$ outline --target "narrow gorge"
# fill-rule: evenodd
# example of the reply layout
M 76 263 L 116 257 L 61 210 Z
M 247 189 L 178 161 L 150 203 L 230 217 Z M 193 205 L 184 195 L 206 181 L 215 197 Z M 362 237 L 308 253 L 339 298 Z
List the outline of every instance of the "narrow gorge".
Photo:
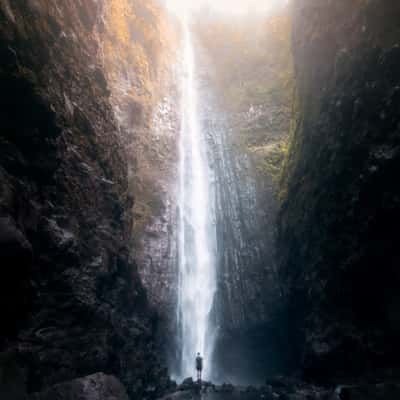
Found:
M 0 0 L 0 267 L 0 400 L 398 400 L 400 396 L 400 310 L 397 233 L 400 222 L 400 194 L 396 179 L 400 167 L 400 4 L 390 0 L 248 0 L 202 0 L 195 3 L 181 0 Z M 203 363 L 202 380 L 196 378 L 196 355 L 200 353 Z

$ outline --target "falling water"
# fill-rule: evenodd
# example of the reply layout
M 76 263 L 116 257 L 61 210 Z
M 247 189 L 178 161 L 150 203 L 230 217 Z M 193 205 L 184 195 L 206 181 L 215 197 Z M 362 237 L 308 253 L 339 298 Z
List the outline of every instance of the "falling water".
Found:
M 194 375 L 195 356 L 198 351 L 204 356 L 204 378 L 211 378 L 211 359 L 213 347 L 213 337 L 210 316 L 216 286 L 215 279 L 215 239 L 214 208 L 212 199 L 211 174 L 207 159 L 206 140 L 200 121 L 199 112 L 199 95 L 196 77 L 194 50 L 188 18 L 186 15 L 183 19 L 183 63 L 182 86 L 181 131 L 180 137 L 179 228 L 179 290 L 178 313 L 178 328 L 181 345 L 180 364 L 180 378 Z

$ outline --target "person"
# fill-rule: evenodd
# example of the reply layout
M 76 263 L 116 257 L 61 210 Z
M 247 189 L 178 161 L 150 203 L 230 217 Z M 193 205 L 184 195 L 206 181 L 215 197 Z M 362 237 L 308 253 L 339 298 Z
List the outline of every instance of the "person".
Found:
M 196 361 L 197 379 L 199 381 L 201 381 L 202 377 L 203 362 L 203 358 L 201 357 L 200 353 L 197 353 Z

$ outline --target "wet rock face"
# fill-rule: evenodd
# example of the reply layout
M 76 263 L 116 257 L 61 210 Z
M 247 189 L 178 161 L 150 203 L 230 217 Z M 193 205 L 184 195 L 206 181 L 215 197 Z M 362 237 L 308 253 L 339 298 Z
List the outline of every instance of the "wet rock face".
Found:
M 261 382 L 267 374 L 282 370 L 287 362 L 285 352 L 276 349 L 284 349 L 286 342 L 286 335 L 279 320 L 280 302 L 280 290 L 275 271 L 274 225 L 276 214 L 275 190 L 271 182 L 268 191 L 258 185 L 257 175 L 249 157 L 234 150 L 232 144 L 235 132 L 232 128 L 232 117 L 225 114 L 223 109 L 219 109 L 218 117 L 211 112 L 207 113 L 210 120 L 206 123 L 211 144 L 210 156 L 215 177 L 217 241 L 217 258 L 218 284 L 215 298 L 214 315 L 216 328 L 215 363 L 221 379 L 240 383 Z M 261 199 L 266 201 L 261 205 Z M 271 225 L 267 227 L 267 220 Z
M 117 125 L 108 83 L 108 71 L 101 56 L 105 42 L 108 2 L 68 0 L 50 4 L 46 1 L 13 2 L 0 0 L 0 114 L 2 127 L 0 135 L 0 244 L 1 258 L 0 311 L 3 317 L 0 333 L 0 351 L 14 349 L 18 363 L 26 369 L 28 392 L 38 391 L 58 382 L 101 371 L 115 375 L 124 383 L 130 395 L 154 395 L 167 377 L 155 354 L 151 316 L 132 255 L 132 193 L 128 179 L 129 163 L 123 143 L 124 133 Z
M 396 248 L 398 226 L 400 221 L 399 188 L 395 182 L 400 168 L 399 147 L 400 136 L 398 114 L 400 103 L 399 4 L 388 1 L 336 1 L 324 2 L 298 0 L 294 5 L 294 48 L 299 96 L 299 121 L 290 153 L 287 171 L 286 194 L 280 213 L 280 275 L 290 301 L 291 332 L 302 332 L 292 337 L 303 357 L 303 365 L 310 376 L 323 378 L 339 374 L 357 374 L 392 367 L 397 368 L 400 350 L 397 338 L 400 327 L 398 313 L 400 302 L 397 289 L 399 282 L 398 268 L 399 254 Z
M 200 91 L 200 103 L 203 128 L 208 138 L 210 167 L 213 175 L 216 208 L 217 252 L 216 264 L 218 284 L 215 299 L 213 324 L 216 328 L 215 365 L 221 381 L 229 380 L 235 383 L 260 383 L 268 375 L 284 371 L 288 364 L 288 342 L 287 325 L 280 314 L 283 305 L 280 284 L 276 273 L 275 242 L 278 190 L 276 179 L 280 171 L 284 148 L 289 132 L 291 108 L 291 84 L 293 76 L 290 51 L 290 20 L 287 9 L 283 9 L 281 14 L 259 18 L 253 15 L 238 17 L 234 24 L 220 17 L 206 16 L 196 26 L 197 39 L 196 52 Z

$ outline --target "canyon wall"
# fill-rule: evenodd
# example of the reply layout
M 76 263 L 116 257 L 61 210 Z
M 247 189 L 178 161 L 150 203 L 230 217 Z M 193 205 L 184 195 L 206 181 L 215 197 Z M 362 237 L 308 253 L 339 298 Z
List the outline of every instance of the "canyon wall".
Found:
M 150 308 L 134 260 L 135 236 L 141 216 L 133 197 L 141 198 L 144 188 L 131 177 L 137 173 L 138 155 L 142 147 L 150 145 L 144 141 L 138 143 L 138 136 L 153 117 L 152 108 L 161 94 L 157 90 L 163 65 L 159 59 L 164 38 L 163 11 L 151 2 L 68 0 L 50 2 L 43 0 L 18 1 L 0 0 L 0 111 L 2 126 L 0 137 L 0 248 L 1 254 L 0 305 L 2 317 L 0 336 L 0 366 L 3 377 L 14 381 L 17 388 L 35 392 L 59 382 L 98 372 L 113 374 L 124 383 L 130 395 L 152 398 L 169 382 L 154 345 L 155 314 Z
M 329 380 L 341 375 L 345 377 L 371 374 L 375 377 L 397 374 L 399 351 L 399 261 L 397 233 L 400 220 L 399 187 L 396 182 L 400 165 L 399 141 L 400 73 L 400 4 L 386 0 L 340 0 L 320 2 L 316 0 L 298 0 L 293 3 L 294 22 L 293 45 L 298 93 L 294 122 L 295 128 L 283 177 L 279 227 L 279 273 L 289 305 L 291 341 L 298 345 L 298 357 L 307 376 L 313 379 Z
M 122 144 L 127 154 L 129 192 L 134 194 L 132 235 L 133 239 L 132 245 L 139 273 L 151 305 L 158 315 L 160 322 L 159 328 L 162 342 L 170 358 L 174 343 L 172 337 L 176 337 L 177 267 L 177 189 L 178 144 L 180 125 L 180 86 L 179 66 L 180 37 L 179 22 L 156 2 L 149 2 L 126 0 L 111 1 L 106 15 L 107 25 L 102 47 L 102 59 L 111 94 L 110 98 L 119 128 L 123 131 Z M 169 338 L 167 347 L 165 337 Z
M 399 316 L 397 230 L 400 220 L 400 195 L 396 179 L 399 171 L 400 51 L 400 6 L 389 0 L 326 0 L 297 0 L 293 2 L 293 21 L 286 9 L 272 16 L 229 19 L 210 15 L 195 26 L 202 122 L 207 137 L 217 205 L 218 287 L 213 316 L 217 337 L 215 363 L 222 379 L 246 382 L 265 380 L 265 376 L 301 368 L 305 377 L 323 382 L 358 376 L 392 377 L 398 374 L 400 320 Z M 0 374 L 8 379 L 9 391 L 54 393 L 54 384 L 71 380 L 62 387 L 110 384 L 115 392 L 125 394 L 118 377 L 131 397 L 153 398 L 170 385 L 162 355 L 167 347 L 174 360 L 175 314 L 176 301 L 177 141 L 179 128 L 179 32 L 170 27 L 177 25 L 156 1 L 116 0 L 0 1 L 0 118 L 0 243 L 1 261 L 0 298 Z M 295 77 L 294 85 L 290 38 L 292 34 Z M 157 345 L 156 334 L 163 341 L 163 351 Z
M 214 360 L 219 374 L 219 379 L 245 383 L 265 381 L 265 376 L 285 372 L 290 364 L 290 347 L 283 311 L 283 300 L 276 268 L 276 222 L 279 191 L 278 180 L 287 148 L 290 125 L 293 90 L 293 66 L 291 56 L 291 22 L 288 9 L 284 8 L 270 15 L 257 16 L 253 14 L 227 18 L 220 15 L 204 14 L 199 16 L 195 29 L 197 35 L 196 54 L 199 73 L 202 122 L 209 144 L 209 160 L 215 176 L 217 242 L 217 263 L 218 285 L 215 302 L 213 323 L 217 328 L 217 340 Z

